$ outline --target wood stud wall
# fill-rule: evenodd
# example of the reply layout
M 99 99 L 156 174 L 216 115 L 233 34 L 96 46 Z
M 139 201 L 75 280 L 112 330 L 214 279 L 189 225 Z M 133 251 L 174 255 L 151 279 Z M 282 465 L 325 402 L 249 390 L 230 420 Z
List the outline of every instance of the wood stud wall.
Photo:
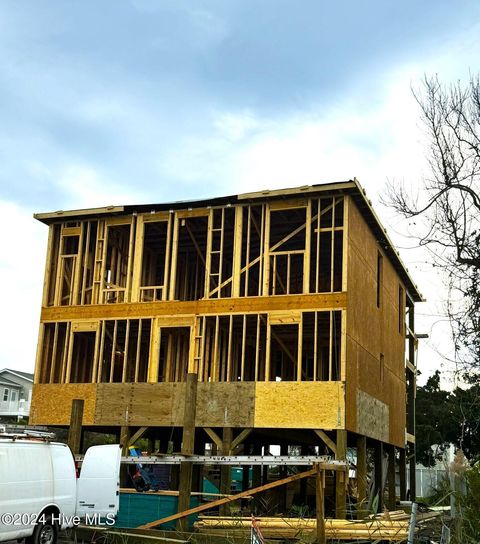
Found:
M 306 199 L 185 211 L 152 213 L 54 224 L 50 226 L 43 306 L 63 306 L 175 300 L 191 300 L 249 296 L 330 292 L 343 291 L 342 246 L 344 226 L 344 197 Z
M 344 198 L 340 196 L 167 212 L 161 212 L 55 224 L 50 227 L 43 306 L 76 306 L 240 297 L 305 294 L 343 290 L 342 247 L 334 238 L 344 233 Z M 311 322 L 311 313 L 296 312 L 295 323 L 291 322 L 292 312 L 238 313 L 190 316 L 183 327 L 175 315 L 170 318 L 105 319 L 45 322 L 40 334 L 38 379 L 40 383 L 92 383 L 184 381 L 187 372 L 198 372 L 200 381 L 208 381 L 333 380 L 341 378 L 334 368 L 339 365 L 344 335 L 333 330 L 341 311 L 327 310 L 313 314 L 325 316 L 323 329 L 317 316 L 306 340 L 303 321 Z M 320 342 L 327 345 L 328 354 L 320 364 Z
M 188 371 L 198 373 L 200 382 L 277 381 L 340 381 L 344 360 L 342 353 L 342 338 L 345 332 L 342 323 L 343 310 L 325 310 L 316 312 L 281 312 L 217 315 L 201 315 L 196 317 L 123 319 L 45 323 L 43 327 L 42 349 L 39 356 L 39 383 L 96 383 L 183 382 Z

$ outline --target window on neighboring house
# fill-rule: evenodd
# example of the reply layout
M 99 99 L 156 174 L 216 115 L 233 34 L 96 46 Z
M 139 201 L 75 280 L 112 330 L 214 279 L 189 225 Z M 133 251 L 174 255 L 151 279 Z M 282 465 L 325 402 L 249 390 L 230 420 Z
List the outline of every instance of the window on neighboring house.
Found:
M 378 251 L 377 258 L 377 284 L 376 303 L 378 308 L 380 308 L 381 302 L 382 279 L 383 271 L 383 258 L 382 254 Z
M 11 397 L 11 401 L 13 402 L 17 400 L 17 392 L 13 390 L 12 389 Z
M 3 397 L 3 401 L 6 402 L 9 400 L 9 389 L 5 388 L 4 391 Z

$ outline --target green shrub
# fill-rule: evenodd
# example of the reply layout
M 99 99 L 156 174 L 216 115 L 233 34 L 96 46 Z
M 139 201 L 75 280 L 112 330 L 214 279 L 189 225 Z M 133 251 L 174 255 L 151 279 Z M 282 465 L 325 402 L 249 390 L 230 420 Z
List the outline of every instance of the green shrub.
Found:
M 480 463 L 478 463 L 465 471 L 465 476 L 466 492 L 463 494 L 460 493 L 456 494 L 457 502 L 460 512 L 459 525 L 457 534 L 461 538 L 457 539 L 464 544 L 478 544 L 480 541 Z

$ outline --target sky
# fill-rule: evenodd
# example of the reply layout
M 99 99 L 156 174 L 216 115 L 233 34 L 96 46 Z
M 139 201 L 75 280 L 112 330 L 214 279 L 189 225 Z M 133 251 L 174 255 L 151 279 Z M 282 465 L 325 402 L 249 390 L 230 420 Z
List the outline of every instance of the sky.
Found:
M 32 218 L 34 212 L 133 203 L 149 203 L 201 198 L 357 178 L 364 187 L 427 302 L 418 306 L 417 331 L 431 334 L 420 349 L 419 364 L 423 380 L 437 368 L 443 368 L 446 380 L 454 369 L 441 355 L 451 356 L 448 325 L 442 315 L 446 296 L 439 278 L 410 236 L 413 228 L 380 202 L 388 181 L 400 181 L 417 190 L 428 173 L 426 141 L 412 89 L 421 89 L 423 76 L 437 74 L 443 82 L 467 81 L 470 73 L 477 73 L 480 54 L 480 3 L 473 1 L 341 1 L 335 2 L 276 0 L 185 1 L 139 0 L 0 0 L 0 283 L 3 287 L 0 321 L 0 366 L 33 372 L 39 320 L 47 228 Z

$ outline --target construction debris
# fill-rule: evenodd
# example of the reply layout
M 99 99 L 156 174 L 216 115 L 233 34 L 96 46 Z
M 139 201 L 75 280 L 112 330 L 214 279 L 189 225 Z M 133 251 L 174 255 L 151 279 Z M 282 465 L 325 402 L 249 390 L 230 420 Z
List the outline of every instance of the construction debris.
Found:
M 340 540 L 369 540 L 373 541 L 384 540 L 395 542 L 405 541 L 408 536 L 410 514 L 402 510 L 398 510 L 375 515 L 363 520 L 325 519 L 325 535 L 327 539 Z M 317 518 L 257 517 L 255 521 L 263 536 L 270 539 L 300 539 L 306 535 L 315 533 Z M 245 536 L 251 531 L 252 523 L 252 518 L 244 517 L 199 516 L 199 520 L 193 526 L 200 534 L 238 536 Z M 420 524 L 441 515 L 441 512 L 427 512 L 418 514 L 417 523 Z
M 394 542 L 399 542 L 405 540 L 408 534 L 408 519 L 401 520 L 374 519 L 355 521 L 350 521 L 338 519 L 325 519 L 325 535 L 327 539 L 344 540 L 388 540 Z M 281 539 L 299 539 L 310 533 L 315 533 L 317 520 L 313 518 L 292 518 L 262 517 L 255 520 L 264 538 Z M 194 525 L 195 529 L 201 533 L 213 535 L 245 536 L 251 531 L 252 523 L 252 518 L 226 517 L 206 517 L 201 517 Z

